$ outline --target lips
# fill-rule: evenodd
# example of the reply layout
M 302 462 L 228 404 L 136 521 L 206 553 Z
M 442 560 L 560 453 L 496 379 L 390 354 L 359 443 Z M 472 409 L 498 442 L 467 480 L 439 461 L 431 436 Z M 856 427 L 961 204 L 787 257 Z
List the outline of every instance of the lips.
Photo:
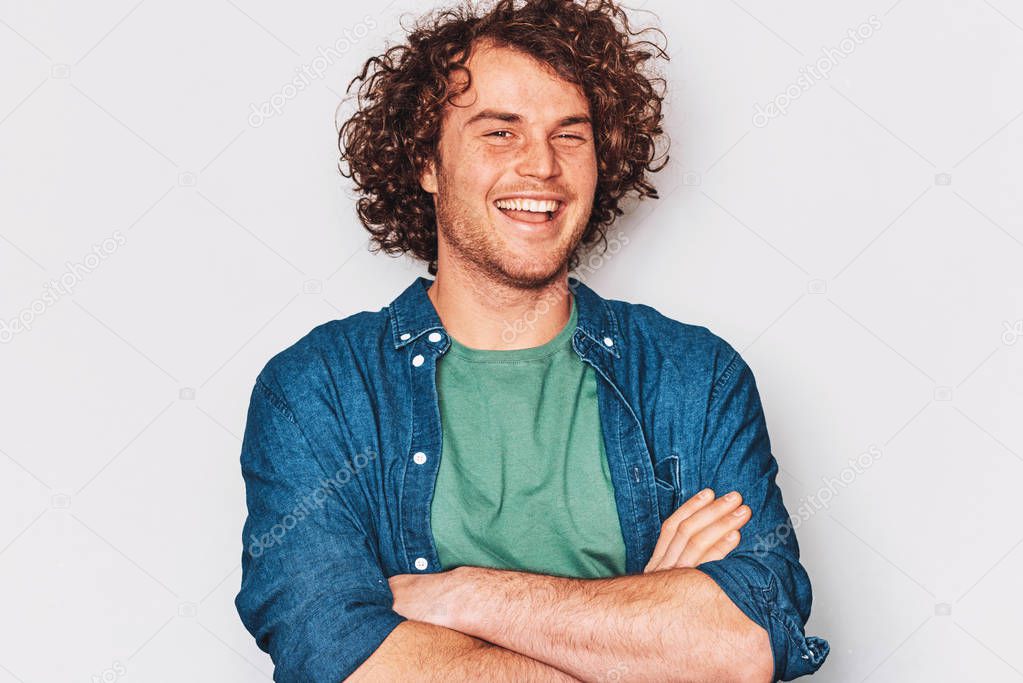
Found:
M 557 208 L 552 212 L 538 212 L 497 207 L 495 201 L 495 207 L 508 220 L 517 226 L 530 230 L 534 230 L 549 226 L 555 223 L 563 213 L 566 205 L 565 202 L 558 200 Z
M 550 201 L 565 202 L 566 199 L 564 195 L 556 193 L 534 193 L 526 192 L 524 193 L 512 194 L 500 196 L 495 198 L 495 202 L 520 200 L 535 201 Z

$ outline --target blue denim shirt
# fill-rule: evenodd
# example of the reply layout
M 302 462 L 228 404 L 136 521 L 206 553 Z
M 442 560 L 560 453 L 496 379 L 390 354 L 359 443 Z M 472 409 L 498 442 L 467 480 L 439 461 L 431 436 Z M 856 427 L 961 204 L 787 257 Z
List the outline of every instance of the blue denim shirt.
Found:
M 242 582 L 235 603 L 244 625 L 275 663 L 275 681 L 339 682 L 353 672 L 405 618 L 394 611 L 388 576 L 442 571 L 430 527 L 430 506 L 438 470 L 442 438 L 435 369 L 451 343 L 426 291 L 433 281 L 420 276 L 384 309 L 362 312 L 320 325 L 265 364 L 252 389 L 241 455 L 249 513 L 243 529 Z M 598 409 L 626 552 L 626 573 L 641 574 L 658 540 L 661 522 L 684 501 L 706 486 L 720 495 L 737 489 L 752 510 L 738 547 L 723 559 L 698 565 L 749 618 L 769 632 L 777 679 L 788 680 L 817 670 L 830 650 L 826 640 L 803 635 L 811 604 L 811 588 L 775 477 L 777 470 L 754 377 L 737 351 L 706 328 L 678 322 L 645 305 L 603 298 L 575 277 L 569 278 L 579 314 L 571 346 L 598 376 Z

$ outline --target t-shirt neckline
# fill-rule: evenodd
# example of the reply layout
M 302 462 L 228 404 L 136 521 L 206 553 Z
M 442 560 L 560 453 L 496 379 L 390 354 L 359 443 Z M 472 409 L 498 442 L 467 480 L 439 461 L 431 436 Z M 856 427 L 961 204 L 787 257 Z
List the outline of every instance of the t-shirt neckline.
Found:
M 451 345 L 449 351 L 463 359 L 475 362 L 499 362 L 503 363 L 536 360 L 541 359 L 571 348 L 571 338 L 577 324 L 577 313 L 574 295 L 570 295 L 570 315 L 568 321 L 555 337 L 541 345 L 527 348 L 502 350 L 496 349 L 480 349 L 467 346 L 456 340 L 452 335 L 448 334 Z

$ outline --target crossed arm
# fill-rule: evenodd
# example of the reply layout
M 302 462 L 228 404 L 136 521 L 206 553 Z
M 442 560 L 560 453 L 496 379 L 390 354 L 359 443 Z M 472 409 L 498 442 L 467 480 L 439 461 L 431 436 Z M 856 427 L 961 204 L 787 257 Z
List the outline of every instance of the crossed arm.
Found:
M 478 567 L 461 567 L 441 573 L 390 577 L 395 611 L 409 619 L 396 627 L 377 650 L 348 680 L 353 681 L 391 680 L 414 674 L 465 678 L 486 670 L 490 680 L 587 681 L 633 680 L 668 681 L 771 681 L 773 661 L 767 632 L 743 614 L 708 575 L 692 567 L 724 556 L 738 544 L 738 528 L 748 519 L 749 509 L 736 498 L 714 498 L 711 492 L 702 492 L 688 501 L 665 521 L 656 549 L 643 574 L 600 579 L 577 579 Z
M 361 479 L 337 487 L 329 472 L 338 472 L 334 415 L 323 418 L 304 402 L 289 402 L 273 370 L 265 369 L 253 387 L 241 457 L 249 513 L 243 531 L 247 551 L 242 557 L 243 577 L 235 603 L 243 624 L 274 661 L 276 681 L 416 680 L 477 678 L 482 670 L 492 680 L 732 680 L 790 679 L 816 671 L 828 655 L 828 642 L 803 633 L 811 602 L 810 586 L 775 478 L 777 470 L 752 372 L 735 352 L 713 384 L 694 479 L 719 491 L 725 486 L 738 486 L 753 511 L 734 518 L 721 512 L 740 505 L 726 497 L 689 500 L 666 520 L 644 574 L 600 579 L 576 579 L 467 567 L 437 574 L 385 576 L 375 534 L 359 504 Z M 748 522 L 742 544 L 737 529 Z

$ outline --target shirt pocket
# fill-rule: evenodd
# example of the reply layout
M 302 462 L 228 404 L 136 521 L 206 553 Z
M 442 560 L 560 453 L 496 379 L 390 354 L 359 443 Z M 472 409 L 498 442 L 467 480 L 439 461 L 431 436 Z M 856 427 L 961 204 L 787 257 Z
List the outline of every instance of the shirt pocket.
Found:
M 659 515 L 662 522 L 680 506 L 680 481 L 679 458 L 676 454 L 672 454 L 654 463 L 654 476 Z

